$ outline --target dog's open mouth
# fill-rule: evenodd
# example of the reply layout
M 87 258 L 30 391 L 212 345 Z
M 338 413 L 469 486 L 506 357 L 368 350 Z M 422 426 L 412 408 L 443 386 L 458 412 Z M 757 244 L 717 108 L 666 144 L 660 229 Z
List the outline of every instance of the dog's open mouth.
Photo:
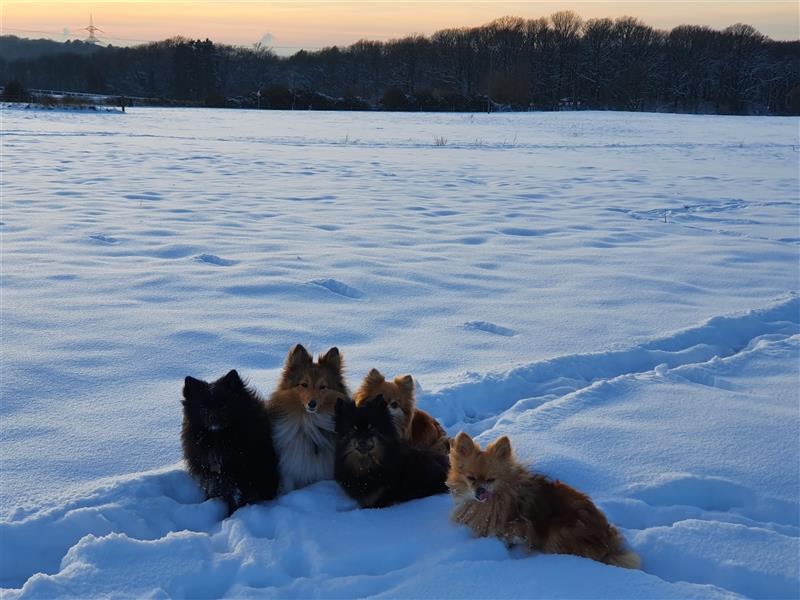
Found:
M 488 501 L 491 497 L 491 492 L 483 488 L 479 488 L 475 493 L 475 498 L 480 502 L 484 502 Z

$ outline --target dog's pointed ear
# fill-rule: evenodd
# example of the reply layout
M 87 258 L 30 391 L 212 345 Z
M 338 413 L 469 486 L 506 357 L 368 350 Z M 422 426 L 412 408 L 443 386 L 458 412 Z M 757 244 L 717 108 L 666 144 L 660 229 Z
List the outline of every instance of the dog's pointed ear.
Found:
M 453 448 L 458 456 L 466 458 L 475 454 L 478 450 L 474 441 L 468 434 L 462 431 L 456 436 L 454 443 Z
M 335 414 L 337 421 L 342 417 L 350 414 L 354 410 L 355 406 L 352 400 L 339 396 L 336 401 Z
M 187 400 L 206 389 L 208 384 L 205 382 L 194 378 L 190 376 L 187 376 L 184 381 L 183 393 L 183 397 Z
M 409 374 L 401 376 L 397 376 L 394 381 L 397 386 L 404 392 L 409 395 L 414 395 L 414 382 L 413 377 Z
M 512 450 L 510 440 L 507 436 L 502 436 L 487 447 L 487 453 L 496 457 L 502 460 L 507 460 L 511 458 L 512 454 Z
M 341 370 L 342 366 L 342 357 L 337 347 L 332 347 L 323 355 L 319 359 L 319 363 L 328 365 L 337 370 Z
M 372 424 L 383 424 L 387 426 L 384 435 L 388 435 L 392 432 L 396 433 L 396 430 L 392 423 L 392 417 L 390 413 L 386 399 L 383 394 L 379 394 L 371 398 L 364 404 L 361 405 L 368 411 Z
M 227 373 L 224 377 L 220 379 L 220 383 L 229 389 L 234 390 L 238 390 L 244 387 L 244 384 L 237 371 L 234 369 Z
M 289 352 L 286 359 L 286 366 L 298 366 L 310 364 L 313 362 L 313 358 L 301 344 L 296 344 Z
M 376 386 L 381 384 L 385 382 L 385 377 L 376 368 L 372 368 L 366 376 L 365 381 L 369 386 Z
M 378 413 L 384 410 L 386 406 L 386 400 L 382 394 L 378 394 L 378 395 L 371 398 L 366 401 L 362 406 L 366 406 L 367 409 L 373 413 Z

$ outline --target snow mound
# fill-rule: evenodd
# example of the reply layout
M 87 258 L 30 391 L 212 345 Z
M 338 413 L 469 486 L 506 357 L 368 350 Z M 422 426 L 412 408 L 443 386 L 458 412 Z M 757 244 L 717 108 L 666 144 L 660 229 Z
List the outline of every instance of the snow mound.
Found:
M 775 335 L 783 337 L 800 332 L 800 297 L 791 293 L 787 298 L 766 309 L 757 310 L 738 316 L 715 317 L 701 326 L 678 332 L 668 337 L 651 341 L 636 347 L 599 353 L 563 356 L 517 368 L 505 373 L 487 375 L 479 382 L 471 381 L 446 388 L 434 394 L 423 394 L 419 400 L 421 406 L 437 415 L 448 427 L 460 427 L 471 434 L 477 434 L 497 421 L 504 412 L 519 403 L 518 410 L 526 410 L 589 386 L 598 381 L 657 369 L 662 373 L 680 366 L 731 356 Z M 466 323 L 469 327 L 492 331 L 498 326 L 480 322 Z
M 572 597 L 601 590 L 613 598 L 641 594 L 670 598 L 690 596 L 724 597 L 713 588 L 667 583 L 647 573 L 633 573 L 575 557 L 539 556 L 531 559 L 509 551 L 496 539 L 472 539 L 466 530 L 449 523 L 450 499 L 444 495 L 380 510 L 361 510 L 332 482 L 324 482 L 263 505 L 245 507 L 219 524 L 224 508 L 216 501 L 183 504 L 155 493 L 160 481 L 167 481 L 182 494 L 191 495 L 193 485 L 180 470 L 144 475 L 109 487 L 102 499 L 28 518 L 17 525 L 18 539 L 40 539 L 36 546 L 17 546 L 17 551 L 36 557 L 37 573 L 29 576 L 20 589 L 4 589 L 4 598 L 91 597 L 159 597 L 182 598 L 213 597 L 356 597 L 382 595 L 392 597 L 520 597 L 535 580 L 538 594 L 549 597 Z M 580 583 L 572 582 L 569 573 L 581 570 Z M 173 531 L 164 530 L 163 524 L 173 521 Z M 32 562 L 15 575 L 31 570 Z M 62 559 L 53 560 L 68 545 Z

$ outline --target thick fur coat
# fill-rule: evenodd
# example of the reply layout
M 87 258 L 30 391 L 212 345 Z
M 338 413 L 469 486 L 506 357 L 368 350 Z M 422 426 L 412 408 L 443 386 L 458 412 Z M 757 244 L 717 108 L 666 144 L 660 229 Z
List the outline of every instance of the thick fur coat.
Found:
M 337 348 L 332 348 L 315 362 L 312 357 L 303 346 L 297 345 L 288 354 L 277 390 L 269 398 L 267 406 L 272 423 L 272 433 L 275 446 L 278 453 L 282 493 L 306 486 L 321 480 L 332 479 L 334 474 L 335 436 L 334 418 L 336 398 L 349 397 L 343 375 L 343 360 Z
M 184 458 L 189 472 L 209 497 L 220 497 L 227 503 L 228 515 L 244 504 L 275 498 L 278 487 L 279 479 L 277 460 L 272 441 L 270 421 L 263 402 L 254 391 L 244 384 L 236 371 L 232 370 L 222 378 L 210 383 L 186 376 L 183 391 L 183 421 L 181 438 Z
M 439 452 L 415 448 L 399 437 L 384 398 L 380 396 L 363 402 L 358 407 L 352 402 L 338 401 L 336 408 L 336 421 L 337 443 L 335 470 L 335 478 L 342 488 L 364 508 L 375 508 L 446 492 L 445 482 L 449 466 L 447 457 Z
M 482 451 L 469 435 L 462 432 L 455 438 L 451 452 L 451 467 L 447 483 L 454 501 L 453 521 L 468 525 L 477 536 L 497 536 L 508 544 L 525 544 L 529 550 L 584 556 L 605 563 L 628 568 L 639 568 L 639 556 L 624 547 L 624 541 L 620 533 L 586 495 L 559 481 L 553 481 L 541 475 L 531 473 L 514 459 L 509 439 L 504 435 Z
M 447 454 L 450 446 L 450 439 L 445 431 L 435 418 L 416 407 L 414 380 L 411 375 L 396 376 L 393 381 L 389 381 L 374 367 L 368 374 L 354 395 L 355 404 L 360 404 L 369 399 L 381 395 L 385 400 L 400 438 L 419 448 L 428 449 Z

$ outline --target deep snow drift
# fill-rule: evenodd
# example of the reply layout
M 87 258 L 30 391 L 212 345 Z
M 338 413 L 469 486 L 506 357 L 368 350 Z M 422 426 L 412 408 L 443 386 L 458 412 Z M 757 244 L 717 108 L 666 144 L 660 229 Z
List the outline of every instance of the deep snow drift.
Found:
M 134 109 L 123 115 L 3 111 L 1 438 L 0 442 L 0 582 L 4 597 L 398 596 L 403 597 L 797 597 L 800 593 L 800 475 L 798 388 L 800 349 L 798 119 L 594 113 L 498 115 L 434 115 Z M 523 556 L 449 523 L 450 500 L 445 495 L 382 510 L 361 510 L 329 481 L 264 504 L 245 508 L 223 522 L 221 502 L 206 501 L 179 465 L 180 386 L 187 373 L 210 380 L 235 367 L 265 394 L 271 390 L 286 352 L 297 341 L 318 352 L 337 344 L 345 355 L 351 388 L 373 366 L 391 375 L 410 371 L 421 385 L 419 402 L 454 434 L 463 428 L 483 443 L 508 433 L 520 458 L 590 494 L 643 557 L 643 572 L 625 571 L 572 556 Z

